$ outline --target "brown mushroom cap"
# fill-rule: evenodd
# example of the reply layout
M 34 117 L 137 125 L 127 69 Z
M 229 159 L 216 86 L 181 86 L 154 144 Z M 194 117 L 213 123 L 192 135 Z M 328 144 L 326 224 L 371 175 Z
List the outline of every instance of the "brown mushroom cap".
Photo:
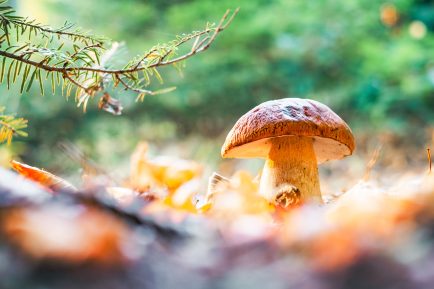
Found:
M 248 112 L 239 119 L 229 133 L 223 146 L 221 152 L 222 157 L 227 158 L 266 158 L 270 149 L 271 144 L 270 139 L 276 137 L 313 137 L 313 144 L 318 163 L 322 163 L 332 159 L 339 159 L 351 154 L 355 148 L 355 142 L 350 128 L 342 119 L 327 106 L 319 102 L 313 100 L 296 98 L 286 98 L 264 102 Z

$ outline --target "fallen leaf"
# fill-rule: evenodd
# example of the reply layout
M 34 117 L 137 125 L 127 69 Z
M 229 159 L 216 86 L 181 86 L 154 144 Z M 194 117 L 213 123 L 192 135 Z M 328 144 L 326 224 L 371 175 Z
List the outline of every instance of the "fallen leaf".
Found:
M 24 164 L 14 160 L 10 162 L 13 169 L 26 178 L 36 182 L 54 192 L 63 191 L 75 191 L 76 189 L 75 187 L 65 180 L 50 173 L 41 169 Z

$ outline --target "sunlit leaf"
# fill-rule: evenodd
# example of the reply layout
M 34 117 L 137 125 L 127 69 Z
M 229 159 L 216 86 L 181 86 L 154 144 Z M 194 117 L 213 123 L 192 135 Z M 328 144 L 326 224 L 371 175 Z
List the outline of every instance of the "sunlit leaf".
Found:
M 41 185 L 53 191 L 53 192 L 60 191 L 72 191 L 76 190 L 75 187 L 68 182 L 63 179 L 52 174 L 48 172 L 25 164 L 12 160 L 11 163 L 12 168 L 16 171 L 21 175 L 40 184 Z

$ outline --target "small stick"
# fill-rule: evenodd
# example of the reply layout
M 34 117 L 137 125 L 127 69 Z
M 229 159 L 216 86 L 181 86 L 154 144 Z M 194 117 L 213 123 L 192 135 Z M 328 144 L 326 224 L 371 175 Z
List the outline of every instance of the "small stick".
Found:
M 366 166 L 365 173 L 363 178 L 366 182 L 370 177 L 370 175 L 373 168 L 376 163 L 377 162 L 380 155 L 381 149 L 382 151 L 383 143 L 379 144 L 372 154 L 371 158 L 367 164 Z
M 432 162 L 431 157 L 430 148 L 427 148 L 427 154 L 429 165 L 429 174 L 431 173 L 432 169 Z

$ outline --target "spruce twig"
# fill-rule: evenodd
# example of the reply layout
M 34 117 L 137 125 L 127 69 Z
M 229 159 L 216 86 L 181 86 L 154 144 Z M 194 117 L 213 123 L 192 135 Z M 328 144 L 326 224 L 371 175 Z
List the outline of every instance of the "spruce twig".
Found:
M 56 83 L 63 79 L 63 92 L 68 98 L 75 88 L 76 101 L 85 109 L 88 101 L 98 93 L 102 91 L 101 98 L 107 95 L 106 88 L 119 86 L 124 89 L 138 93 L 137 100 L 143 100 L 144 96 L 148 94 L 152 95 L 170 92 L 173 88 L 152 91 L 145 88 L 151 84 L 151 75 L 161 83 L 163 79 L 158 70 L 162 67 L 171 65 L 175 66 L 189 58 L 208 49 L 215 40 L 217 36 L 231 24 L 239 9 L 232 11 L 227 10 L 217 25 L 207 24 L 204 29 L 187 34 L 183 34 L 168 43 L 156 45 L 142 55 L 131 60 L 121 68 L 112 68 L 109 63 L 101 63 L 100 59 L 107 58 L 104 53 L 111 53 L 109 47 L 111 41 L 83 32 L 79 29 L 74 29 L 74 25 L 66 23 L 57 30 L 22 17 L 14 15 L 14 10 L 8 6 L 4 6 L 7 0 L 0 0 L 0 57 L 3 57 L 1 72 L 1 79 L 5 79 L 9 88 L 15 82 L 18 77 L 22 75 L 21 91 L 30 89 L 35 78 L 38 80 L 42 94 L 43 88 L 41 77 L 41 71 L 46 71 L 47 77 L 51 75 L 52 91 L 54 92 Z M 178 56 L 179 49 L 192 41 L 189 51 Z M 24 36 L 28 36 L 26 42 L 21 41 Z

